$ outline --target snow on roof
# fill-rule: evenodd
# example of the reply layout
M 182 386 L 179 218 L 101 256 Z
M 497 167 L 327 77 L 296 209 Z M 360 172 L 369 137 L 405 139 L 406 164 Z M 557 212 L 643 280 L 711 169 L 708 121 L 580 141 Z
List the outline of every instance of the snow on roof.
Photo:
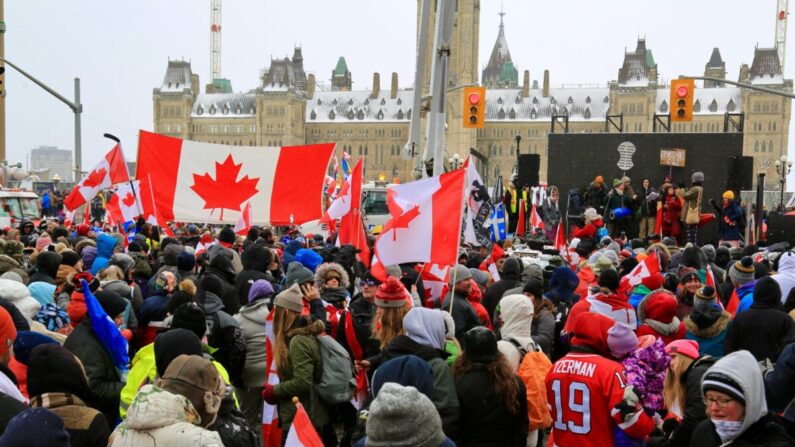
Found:
M 410 122 L 413 97 L 414 92 L 410 90 L 398 90 L 396 98 L 391 99 L 389 90 L 382 90 L 378 98 L 371 98 L 372 91 L 336 91 L 320 92 L 316 91 L 313 98 L 307 99 L 306 108 L 306 122 L 373 122 L 377 121 L 386 122 Z
M 286 84 L 280 83 L 270 83 L 272 84 L 267 84 L 263 86 L 262 90 L 265 91 L 288 91 L 290 87 Z
M 164 79 L 160 89 L 161 92 L 181 92 L 185 89 L 191 89 L 191 77 L 192 73 L 190 63 L 186 61 L 169 61 Z
M 780 85 L 784 84 L 784 80 L 783 75 L 779 74 L 775 74 L 771 75 L 765 75 L 751 78 L 750 83 L 753 85 Z
M 618 84 L 621 87 L 648 87 L 649 83 L 649 79 L 646 77 L 634 77 Z
M 199 94 L 194 102 L 191 114 L 193 118 L 201 117 L 206 118 L 214 118 L 218 117 L 231 118 L 242 118 L 255 116 L 256 110 L 256 98 L 255 94 L 243 93 L 216 93 L 212 94 Z
M 521 96 L 521 89 L 510 89 L 488 90 L 486 94 L 486 104 L 485 117 L 486 121 L 549 121 L 552 115 L 559 115 L 568 114 L 570 121 L 594 121 L 603 120 L 609 107 L 609 88 L 564 88 L 550 89 L 548 97 L 543 97 L 541 89 L 530 89 L 528 97 Z
M 694 115 L 722 115 L 727 112 L 732 113 L 742 113 L 741 91 L 739 87 L 735 87 L 725 86 L 727 87 L 695 88 L 694 106 L 693 111 Z M 656 94 L 656 112 L 662 114 L 670 113 L 670 88 L 658 88 Z

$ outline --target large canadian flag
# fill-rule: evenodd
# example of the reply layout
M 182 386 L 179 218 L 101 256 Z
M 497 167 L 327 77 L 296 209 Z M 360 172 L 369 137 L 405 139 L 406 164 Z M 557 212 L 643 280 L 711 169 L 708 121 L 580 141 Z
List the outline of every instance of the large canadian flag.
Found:
M 621 278 L 621 281 L 619 287 L 619 294 L 628 295 L 628 294 L 632 288 L 640 284 L 644 279 L 652 276 L 660 271 L 660 262 L 656 253 L 652 251 L 644 260 L 637 264 L 637 266 L 628 274 Z
M 410 262 L 423 262 L 444 265 L 455 265 L 457 256 L 463 209 L 466 166 L 462 168 L 439 176 L 398 185 L 390 186 L 387 191 L 387 202 L 391 219 L 383 226 L 382 231 L 375 243 L 375 252 L 373 272 L 377 277 L 385 277 L 385 266 Z
M 64 200 L 64 205 L 68 211 L 74 210 L 80 206 L 92 200 L 101 190 L 110 188 L 114 184 L 129 181 L 129 175 L 121 147 L 118 143 L 113 147 L 93 169 L 87 173 L 73 189 Z
M 137 178 L 141 180 L 141 196 L 146 216 L 158 214 L 165 221 L 225 223 L 235 224 L 241 214 L 245 203 L 250 201 L 252 210 L 251 222 L 255 225 L 277 225 L 300 224 L 322 217 L 322 195 L 326 170 L 334 148 L 334 143 L 301 146 L 269 147 L 253 147 L 231 146 L 189 141 L 152 133 L 141 130 L 139 140 Z

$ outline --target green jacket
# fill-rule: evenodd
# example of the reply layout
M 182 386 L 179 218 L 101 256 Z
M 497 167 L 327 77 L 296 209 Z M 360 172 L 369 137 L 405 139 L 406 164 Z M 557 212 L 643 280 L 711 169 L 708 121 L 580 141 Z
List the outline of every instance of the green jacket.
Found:
M 142 386 L 149 384 L 154 384 L 157 372 L 156 368 L 154 348 L 154 343 L 151 343 L 141 348 L 136 354 L 132 361 L 132 366 L 128 374 L 127 382 L 121 392 L 120 401 L 120 416 L 122 420 L 126 420 L 127 409 Z M 216 368 L 226 384 L 230 384 L 228 373 L 222 365 L 212 359 L 213 364 Z M 211 354 L 216 350 L 206 345 L 201 345 L 207 355 Z M 235 407 L 238 403 L 235 396 Z
M 286 367 L 278 385 L 274 386 L 274 393 L 280 400 L 278 404 L 279 418 L 282 430 L 286 432 L 289 428 L 295 415 L 296 407 L 292 401 L 293 397 L 297 397 L 303 406 L 314 426 L 318 431 L 329 422 L 328 410 L 320 398 L 315 388 L 315 383 L 319 382 L 321 374 L 321 357 L 319 343 L 313 335 L 307 335 L 306 328 L 301 328 L 301 333 L 292 337 L 290 341 Z

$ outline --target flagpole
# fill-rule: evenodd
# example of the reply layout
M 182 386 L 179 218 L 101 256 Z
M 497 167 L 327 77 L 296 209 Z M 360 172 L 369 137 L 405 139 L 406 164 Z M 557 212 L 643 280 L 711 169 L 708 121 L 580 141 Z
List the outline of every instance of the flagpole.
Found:
M 459 239 L 456 247 L 460 247 L 461 234 L 461 230 L 464 213 L 467 207 L 466 192 L 466 170 L 471 160 L 471 154 L 465 162 L 463 167 L 461 168 L 462 172 L 461 199 L 461 204 L 459 208 L 461 210 L 459 219 L 458 220 L 458 228 L 457 235 Z M 449 308 L 449 312 L 452 316 L 453 305 L 455 296 L 456 272 L 457 269 L 454 268 L 451 294 L 451 298 Z M 453 268 L 457 263 L 457 256 L 458 252 L 456 249 L 456 256 L 454 260 Z
M 136 206 L 137 211 L 139 216 L 143 213 L 142 209 L 140 205 L 136 190 L 133 183 L 132 179 L 130 178 L 129 171 L 127 171 L 128 182 L 130 186 L 135 200 Z M 103 135 L 104 137 L 116 142 L 120 149 L 120 152 L 123 154 L 122 146 L 119 138 L 109 133 L 104 133 Z M 126 160 L 122 159 L 126 170 L 127 170 Z M 151 188 L 151 182 L 150 184 L 150 190 Z

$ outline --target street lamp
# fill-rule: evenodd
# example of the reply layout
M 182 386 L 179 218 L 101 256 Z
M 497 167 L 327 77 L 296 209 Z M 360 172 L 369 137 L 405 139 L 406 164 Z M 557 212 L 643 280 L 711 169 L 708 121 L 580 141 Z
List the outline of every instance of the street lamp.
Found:
M 56 173 L 57 174 L 53 175 L 52 180 L 54 184 L 54 190 L 57 191 L 58 191 L 58 185 L 61 180 L 61 177 Z
M 792 166 L 793 162 L 788 159 L 786 155 L 782 155 L 780 159 L 775 161 L 776 171 L 780 176 L 780 196 L 779 211 L 783 213 L 784 211 L 784 190 L 786 181 L 786 177 L 791 171 Z
M 454 153 L 452 157 L 448 159 L 449 162 L 452 168 L 452 170 L 456 170 L 460 168 L 463 162 L 461 161 L 460 156 L 458 153 Z

